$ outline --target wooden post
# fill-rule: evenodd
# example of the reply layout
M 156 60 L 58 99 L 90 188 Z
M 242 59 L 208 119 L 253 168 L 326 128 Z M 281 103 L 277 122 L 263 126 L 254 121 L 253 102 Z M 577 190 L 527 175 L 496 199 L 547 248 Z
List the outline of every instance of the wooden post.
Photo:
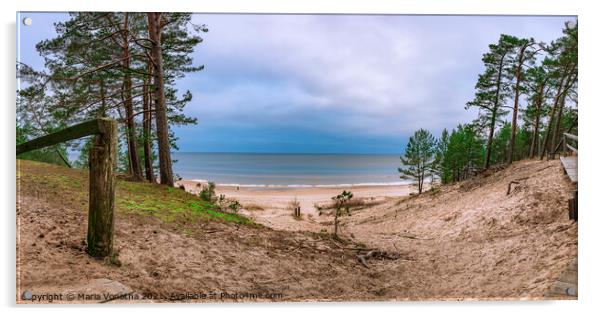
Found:
M 88 226 L 87 242 L 88 246 L 87 251 L 90 256 L 95 257 L 105 257 L 111 255 L 113 251 L 114 212 L 115 202 L 115 178 L 114 171 L 116 164 L 117 152 L 117 126 L 114 120 L 98 119 L 99 133 L 95 135 L 94 143 L 90 150 L 89 159 L 89 168 L 90 172 L 89 181 L 89 203 Z
M 99 118 L 68 127 L 57 132 L 46 135 L 16 146 L 16 152 L 17 156 L 21 154 L 71 140 L 95 134 L 94 144 L 90 151 L 89 163 L 90 171 L 88 233 L 87 238 L 88 246 L 87 253 L 94 257 L 104 257 L 112 254 L 114 217 L 115 189 L 115 179 L 114 170 L 116 166 L 117 152 L 117 125 L 115 121 L 104 118 Z
M 576 221 L 578 220 L 578 192 L 576 189 L 574 192 L 574 197 L 570 199 L 569 200 L 569 219 Z
M 334 228 L 334 236 L 337 237 L 338 237 L 338 219 L 340 210 L 342 206 L 342 202 L 339 202 L 335 211 Z

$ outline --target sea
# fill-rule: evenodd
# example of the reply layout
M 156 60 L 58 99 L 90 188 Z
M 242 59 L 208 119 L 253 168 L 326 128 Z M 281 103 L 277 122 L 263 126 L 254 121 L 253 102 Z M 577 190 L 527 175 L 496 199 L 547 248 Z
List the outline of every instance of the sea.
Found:
M 256 187 L 327 187 L 373 185 L 402 185 L 410 182 L 399 178 L 398 168 L 401 162 L 398 155 L 344 154 L 285 154 L 263 153 L 213 153 L 173 152 L 171 158 L 175 161 L 173 168 L 176 175 L 187 180 L 193 180 L 202 182 L 211 181 L 223 186 Z

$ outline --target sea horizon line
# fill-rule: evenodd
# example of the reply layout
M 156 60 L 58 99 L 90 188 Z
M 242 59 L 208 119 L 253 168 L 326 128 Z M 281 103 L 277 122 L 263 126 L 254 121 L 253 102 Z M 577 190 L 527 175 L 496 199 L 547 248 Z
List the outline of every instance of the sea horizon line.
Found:
M 231 152 L 224 151 L 217 151 L 213 152 L 205 151 L 175 151 L 171 154 L 238 154 L 261 155 L 354 155 L 377 156 L 399 156 L 404 154 L 402 153 L 343 153 L 339 152 L 335 153 L 325 152 L 244 152 L 230 151 Z

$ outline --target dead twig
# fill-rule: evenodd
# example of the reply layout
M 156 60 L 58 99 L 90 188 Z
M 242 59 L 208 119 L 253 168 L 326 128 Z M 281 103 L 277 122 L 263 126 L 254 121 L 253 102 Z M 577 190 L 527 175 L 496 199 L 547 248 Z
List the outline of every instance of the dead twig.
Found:
M 405 238 L 417 240 L 433 240 L 433 238 L 420 238 L 416 236 L 410 235 L 400 235 L 400 237 Z

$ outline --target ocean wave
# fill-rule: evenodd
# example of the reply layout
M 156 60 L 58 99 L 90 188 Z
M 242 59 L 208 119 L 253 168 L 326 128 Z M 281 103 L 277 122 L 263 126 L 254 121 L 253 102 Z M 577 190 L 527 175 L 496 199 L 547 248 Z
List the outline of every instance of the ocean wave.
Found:
M 249 184 L 227 183 L 216 183 L 216 186 L 229 187 L 256 188 L 329 188 L 350 187 L 373 186 L 395 186 L 408 185 L 412 182 L 404 181 L 398 181 L 396 182 L 376 182 L 354 183 L 330 184 Z M 208 183 L 208 180 L 202 179 L 194 179 L 189 181 L 201 183 Z

